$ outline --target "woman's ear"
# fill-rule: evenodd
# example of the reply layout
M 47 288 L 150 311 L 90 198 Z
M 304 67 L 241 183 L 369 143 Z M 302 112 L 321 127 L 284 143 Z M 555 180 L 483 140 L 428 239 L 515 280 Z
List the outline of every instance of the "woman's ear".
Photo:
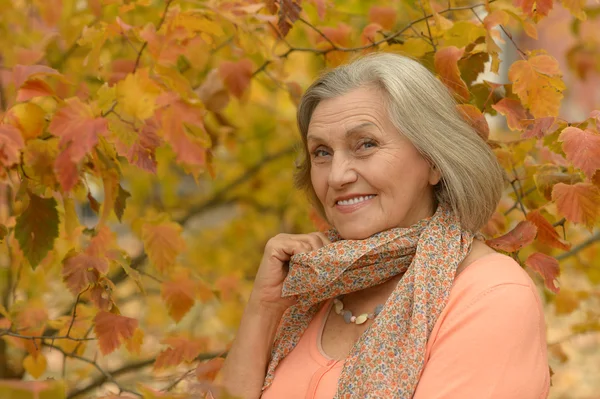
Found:
M 434 186 L 440 182 L 441 178 L 441 173 L 437 167 L 433 164 L 431 164 L 429 172 L 429 184 L 433 186 Z

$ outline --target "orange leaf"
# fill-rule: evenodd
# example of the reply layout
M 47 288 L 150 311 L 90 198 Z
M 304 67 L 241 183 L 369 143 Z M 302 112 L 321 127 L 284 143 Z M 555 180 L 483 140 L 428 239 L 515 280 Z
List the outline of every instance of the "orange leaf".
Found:
M 553 186 L 552 194 L 552 198 L 556 203 L 557 208 L 560 214 L 564 216 L 567 220 L 576 223 L 584 223 L 589 229 L 596 223 L 600 209 L 600 189 L 591 183 L 579 183 L 572 185 L 568 185 L 563 183 L 559 183 Z
M 493 239 L 486 242 L 490 247 L 507 252 L 514 252 L 532 243 L 536 236 L 537 230 L 536 226 L 532 223 L 528 221 L 521 221 L 514 229 L 502 236 Z
M 321 32 L 331 41 L 337 45 L 342 47 L 346 47 L 350 44 L 351 40 L 352 28 L 344 23 L 339 23 L 336 28 L 330 27 L 322 27 Z M 326 39 L 319 35 L 316 41 L 318 43 L 327 43 Z M 329 44 L 327 48 L 332 46 Z
M 514 0 L 513 3 L 516 6 L 521 8 L 525 14 L 530 17 L 537 16 L 547 16 L 549 12 L 553 7 L 553 0 Z M 533 6 L 535 2 L 535 7 Z
M 0 124 L 0 165 L 4 167 L 8 168 L 15 164 L 19 163 L 21 151 L 24 147 L 25 143 L 19 129 L 12 125 L 8 124 Z
M 520 136 L 523 138 L 543 138 L 547 134 L 549 134 L 557 128 L 554 123 L 556 119 L 555 117 L 544 117 L 542 118 L 535 119 L 534 123 L 527 126 L 527 130 Z
M 161 284 L 161 295 L 167 305 L 170 316 L 177 322 L 179 322 L 191 308 L 195 302 L 195 283 L 190 278 L 189 273 L 182 273 L 171 281 L 166 281 Z
M 144 337 L 144 332 L 138 327 L 131 338 L 125 341 L 126 347 L 129 353 L 133 354 L 140 355 Z
M 576 127 L 567 127 L 560 135 L 558 140 L 563 143 L 562 147 L 566 155 L 566 158 L 573 163 L 573 165 L 581 169 L 588 177 L 592 177 L 595 171 L 600 169 L 600 135 L 597 134 L 590 130 L 582 130 Z
M 480 110 L 476 107 L 472 105 L 468 104 L 458 104 L 457 107 L 462 116 L 475 130 L 484 140 L 487 140 L 489 136 L 489 126 L 485 117 Z
M 491 107 L 506 117 L 508 126 L 512 130 L 522 130 L 522 126 L 521 121 L 528 118 L 527 114 L 525 109 L 519 101 L 507 98 L 503 98 L 498 102 Z
M 13 70 L 13 77 L 14 83 L 17 88 L 21 87 L 27 80 L 45 76 L 52 76 L 61 78 L 64 82 L 64 77 L 61 73 L 54 69 L 43 65 L 16 65 Z
M 526 216 L 527 220 L 534 224 L 537 228 L 537 239 L 538 241 L 556 248 L 567 250 L 572 246 L 562 239 L 560 237 L 558 233 L 552 225 L 548 221 L 540 212 L 539 210 L 535 210 L 530 212 Z
M 435 69 L 440 76 L 443 83 L 459 97 L 463 100 L 467 100 L 469 97 L 469 92 L 467 87 L 460 74 L 460 71 L 457 64 L 464 54 L 464 49 L 460 49 L 454 46 L 450 46 L 438 50 L 435 54 L 434 59 L 434 63 Z
M 362 33 L 361 36 L 361 42 L 363 45 L 367 45 L 375 42 L 376 40 L 376 34 L 380 31 L 382 30 L 382 26 L 376 23 L 371 23 L 364 28 Z
M 106 259 L 102 257 L 98 258 L 85 253 L 81 253 L 73 256 L 70 256 L 64 259 L 62 272 L 63 280 L 71 292 L 75 295 L 77 295 L 91 284 L 97 283 L 101 274 L 106 274 L 109 265 Z
M 193 361 L 198 355 L 207 349 L 207 341 L 204 339 L 190 339 L 183 337 L 170 337 L 163 340 L 162 343 L 168 345 L 169 347 L 161 352 L 157 357 L 154 366 L 155 370 L 167 367 L 178 365 L 184 361 L 189 363 Z
M 99 347 L 102 354 L 107 355 L 120 347 L 123 342 L 133 337 L 135 331 L 138 326 L 138 320 L 120 315 L 115 314 L 104 311 L 99 311 L 94 319 L 94 329 L 98 342 Z
M 32 79 L 25 82 L 19 89 L 17 95 L 17 102 L 24 102 L 36 97 L 49 96 L 54 96 L 55 94 L 53 89 L 45 82 L 41 80 L 36 79 Z
M 560 273 L 559 263 L 555 258 L 538 252 L 536 252 L 529 256 L 525 262 L 526 266 L 539 273 L 543 277 L 546 287 L 555 293 L 558 293 L 560 289 L 556 286 L 555 282 Z
M 241 98 L 243 93 L 249 86 L 253 71 L 253 64 L 249 59 L 245 58 L 237 62 L 223 61 L 219 66 L 219 73 L 227 89 L 236 97 Z
M 369 17 L 369 22 L 378 24 L 382 27 L 387 30 L 393 30 L 396 23 L 397 15 L 396 9 L 392 7 L 378 6 L 372 6 L 369 10 L 368 18 Z
M 160 272 L 164 272 L 173 266 L 177 257 L 185 248 L 185 242 L 181 236 L 181 226 L 174 222 L 164 222 L 159 224 L 145 223 L 142 227 L 142 239 L 147 253 L 150 259 Z
M 36 356 L 30 355 L 26 356 L 23 361 L 23 366 L 26 371 L 35 379 L 39 378 L 46 370 L 47 366 L 47 360 L 45 356 L 41 353 Z

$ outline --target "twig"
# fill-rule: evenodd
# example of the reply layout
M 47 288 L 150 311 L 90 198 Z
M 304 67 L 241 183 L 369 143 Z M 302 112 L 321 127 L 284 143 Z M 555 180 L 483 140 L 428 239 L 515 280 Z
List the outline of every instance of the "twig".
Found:
M 170 391 L 182 381 L 195 371 L 196 367 L 194 367 L 186 372 L 166 387 L 161 391 L 165 392 L 169 392 Z
M 76 317 L 76 311 L 81 295 L 89 289 L 89 285 L 85 290 L 82 291 L 77 295 L 75 303 L 73 307 L 73 312 L 69 326 L 66 335 L 66 337 L 70 337 L 70 333 Z
M 167 0 L 163 13 L 163 14 L 159 23 L 156 28 L 156 31 L 159 31 L 165 21 L 168 10 L 173 0 Z M 145 41 L 140 49 L 136 58 L 135 64 L 133 70 L 133 74 L 136 71 L 139 65 L 141 59 L 141 55 L 147 46 L 149 42 Z
M 44 335 L 36 336 L 23 335 L 6 329 L 4 330 L 0 330 L 0 337 L 5 336 L 11 336 L 16 338 L 32 340 L 35 344 L 35 340 L 57 340 L 66 339 L 74 341 L 92 341 L 97 339 L 95 338 L 77 338 L 69 336 L 48 336 Z
M 437 48 L 434 42 L 432 33 L 431 32 L 429 21 L 429 18 L 426 18 L 425 20 L 427 28 L 430 41 L 434 51 L 437 51 Z M 424 8 L 422 0 L 419 0 L 419 3 L 422 9 L 424 16 L 428 16 L 427 15 L 425 8 Z M 475 12 L 473 8 L 472 10 L 474 12 Z
M 567 252 L 561 254 L 556 257 L 557 260 L 561 261 L 576 254 L 587 247 L 598 241 L 600 241 L 600 232 L 597 232 L 592 236 L 585 241 L 574 247 L 570 250 Z

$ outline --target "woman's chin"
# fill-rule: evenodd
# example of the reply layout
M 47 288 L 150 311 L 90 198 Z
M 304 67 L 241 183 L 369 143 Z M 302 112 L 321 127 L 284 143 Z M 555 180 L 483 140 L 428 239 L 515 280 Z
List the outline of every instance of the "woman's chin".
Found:
M 368 238 L 375 234 L 379 232 L 365 227 L 356 227 L 352 228 L 348 227 L 336 229 L 341 237 L 346 240 L 360 240 Z

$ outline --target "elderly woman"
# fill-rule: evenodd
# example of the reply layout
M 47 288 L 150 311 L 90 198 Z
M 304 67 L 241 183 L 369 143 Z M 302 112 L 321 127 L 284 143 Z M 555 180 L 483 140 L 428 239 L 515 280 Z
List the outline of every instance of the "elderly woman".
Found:
M 535 399 L 547 397 L 549 384 L 544 318 L 536 288 L 528 276 L 513 259 L 493 251 L 474 236 L 493 214 L 503 190 L 503 171 L 486 143 L 462 119 L 448 90 L 425 68 L 411 59 L 391 54 L 375 54 L 325 73 L 305 92 L 298 110 L 298 122 L 306 154 L 297 176 L 297 184 L 308 191 L 319 211 L 334 228 L 325 234 L 280 234 L 268 241 L 240 328 L 222 371 L 222 382 L 232 394 L 245 398 L 281 399 L 330 398 L 470 398 Z

